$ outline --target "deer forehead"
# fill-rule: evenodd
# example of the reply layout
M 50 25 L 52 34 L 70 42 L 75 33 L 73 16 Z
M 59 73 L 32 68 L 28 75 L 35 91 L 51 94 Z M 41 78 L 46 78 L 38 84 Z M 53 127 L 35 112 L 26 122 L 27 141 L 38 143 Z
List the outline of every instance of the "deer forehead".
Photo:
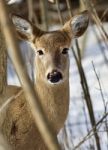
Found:
M 67 35 L 66 35 L 63 33 L 59 31 L 52 31 L 54 32 L 44 33 L 41 37 L 37 38 L 36 37 L 35 44 L 37 48 L 43 48 L 44 48 L 44 49 L 49 51 L 50 50 L 54 50 L 59 49 L 65 47 L 69 47 L 70 41 L 70 40 Z

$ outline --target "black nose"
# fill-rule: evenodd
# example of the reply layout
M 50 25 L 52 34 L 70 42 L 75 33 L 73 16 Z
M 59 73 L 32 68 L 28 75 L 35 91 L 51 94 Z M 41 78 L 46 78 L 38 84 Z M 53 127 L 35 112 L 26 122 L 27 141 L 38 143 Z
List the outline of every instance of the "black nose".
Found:
M 54 83 L 58 82 L 63 78 L 61 73 L 56 70 L 54 70 L 50 73 L 48 73 L 47 78 L 50 82 Z

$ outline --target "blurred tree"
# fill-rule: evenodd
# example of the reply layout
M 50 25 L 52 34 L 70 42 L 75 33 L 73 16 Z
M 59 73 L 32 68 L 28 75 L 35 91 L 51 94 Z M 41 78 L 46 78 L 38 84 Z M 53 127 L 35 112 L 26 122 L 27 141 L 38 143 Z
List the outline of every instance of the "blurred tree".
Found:
M 0 27 L 0 94 L 2 94 L 5 90 L 7 82 L 7 78 L 6 80 L 7 76 L 6 78 L 7 74 L 6 72 L 7 66 L 7 57 L 6 48 L 5 41 L 3 35 L 1 31 L 1 25 Z

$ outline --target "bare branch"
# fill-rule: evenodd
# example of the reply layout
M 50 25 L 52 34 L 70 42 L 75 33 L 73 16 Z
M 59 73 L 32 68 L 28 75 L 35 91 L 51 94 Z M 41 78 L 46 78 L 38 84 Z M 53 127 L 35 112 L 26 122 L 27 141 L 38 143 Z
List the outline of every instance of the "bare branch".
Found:
M 56 4 L 59 17 L 61 25 L 62 24 L 63 25 L 64 24 L 62 14 L 61 16 L 60 7 L 59 0 L 56 0 Z
M 95 128 L 101 123 L 102 123 L 104 119 L 108 116 L 108 111 L 96 124 L 88 133 L 83 139 L 83 140 L 78 143 L 74 148 L 73 150 L 75 150 L 81 146 L 89 137 L 89 135 L 90 137 L 92 133 L 95 134 L 93 133 Z

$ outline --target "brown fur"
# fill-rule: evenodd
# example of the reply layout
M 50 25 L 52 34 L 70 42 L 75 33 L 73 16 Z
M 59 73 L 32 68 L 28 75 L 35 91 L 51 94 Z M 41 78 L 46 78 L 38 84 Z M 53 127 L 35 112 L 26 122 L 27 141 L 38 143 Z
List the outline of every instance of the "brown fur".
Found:
M 63 29 L 56 31 L 48 32 L 44 32 L 40 30 L 39 29 L 37 33 L 36 31 L 36 27 L 30 23 L 30 24 L 23 22 L 22 22 L 28 29 L 28 26 L 30 30 L 20 30 L 20 25 L 18 29 L 16 26 L 16 29 L 20 37 L 25 39 L 25 35 L 27 40 L 32 43 L 31 44 L 35 51 L 37 55 L 36 55 L 34 63 L 36 72 L 35 85 L 35 89 L 37 93 L 45 114 L 51 126 L 54 129 L 56 136 L 60 130 L 63 126 L 67 116 L 69 107 L 69 59 L 68 54 L 64 55 L 62 52 L 63 48 L 67 48 L 69 47 L 71 43 L 71 38 L 73 38 L 69 36 L 74 34 L 68 34 L 70 28 L 70 24 L 64 26 Z M 12 148 L 12 150 L 47 150 L 47 148 L 44 143 L 35 125 L 33 118 L 31 114 L 31 111 L 27 103 L 25 98 L 24 93 L 21 93 L 17 98 L 13 99 L 6 108 L 6 110 L 4 113 L 3 119 L 0 125 L 2 131 Z M 47 78 L 47 74 L 53 70 L 55 69 L 58 70 L 62 73 L 63 77 L 63 81 L 61 83 L 57 84 L 52 84 L 48 83 Z M 21 88 L 10 86 L 8 86 L 5 95 L 2 95 L 0 98 L 1 105 L 10 97 L 17 94 L 21 89 Z M 42 49 L 44 53 L 44 55 L 40 56 L 38 54 L 38 49 Z M 19 21 L 15 20 L 14 24 L 18 26 Z M 82 30 L 86 29 L 85 25 Z
M 67 116 L 69 104 L 69 72 L 68 59 L 61 55 L 60 47 L 63 47 L 68 45 L 68 38 L 59 33 L 55 32 L 50 35 L 44 35 L 39 39 L 36 40 L 35 43 L 37 47 L 44 47 L 45 51 L 49 54 L 50 54 L 50 58 L 45 58 L 46 63 L 42 60 L 37 57 L 36 57 L 35 61 L 36 69 L 36 83 L 35 88 L 38 94 L 39 100 L 41 103 L 44 111 L 50 123 L 56 134 L 58 134 L 59 130 L 62 128 Z M 9 105 L 6 114 L 6 118 L 3 123 L 2 128 L 2 130 L 4 134 L 13 148 L 13 150 L 33 150 L 37 149 L 41 150 L 47 149 L 45 146 L 37 129 L 35 126 L 31 113 L 27 104 L 25 98 L 24 94 L 21 94 L 21 95 L 12 101 Z M 59 66 L 60 64 L 62 67 L 62 71 L 66 74 L 67 78 L 64 82 L 59 85 L 50 85 L 43 80 L 45 80 L 45 76 L 46 68 L 50 67 L 54 68 L 58 68 Z M 17 93 L 20 89 L 20 88 L 8 86 L 7 90 L 6 97 L 2 99 L 3 101 L 7 100 L 10 96 Z M 55 43 L 52 47 L 51 43 Z M 61 41 L 56 40 L 59 39 L 61 38 Z M 32 139 L 29 138 L 32 137 Z M 54 35 L 54 40 L 53 38 Z M 12 91 L 10 90 L 13 89 Z

